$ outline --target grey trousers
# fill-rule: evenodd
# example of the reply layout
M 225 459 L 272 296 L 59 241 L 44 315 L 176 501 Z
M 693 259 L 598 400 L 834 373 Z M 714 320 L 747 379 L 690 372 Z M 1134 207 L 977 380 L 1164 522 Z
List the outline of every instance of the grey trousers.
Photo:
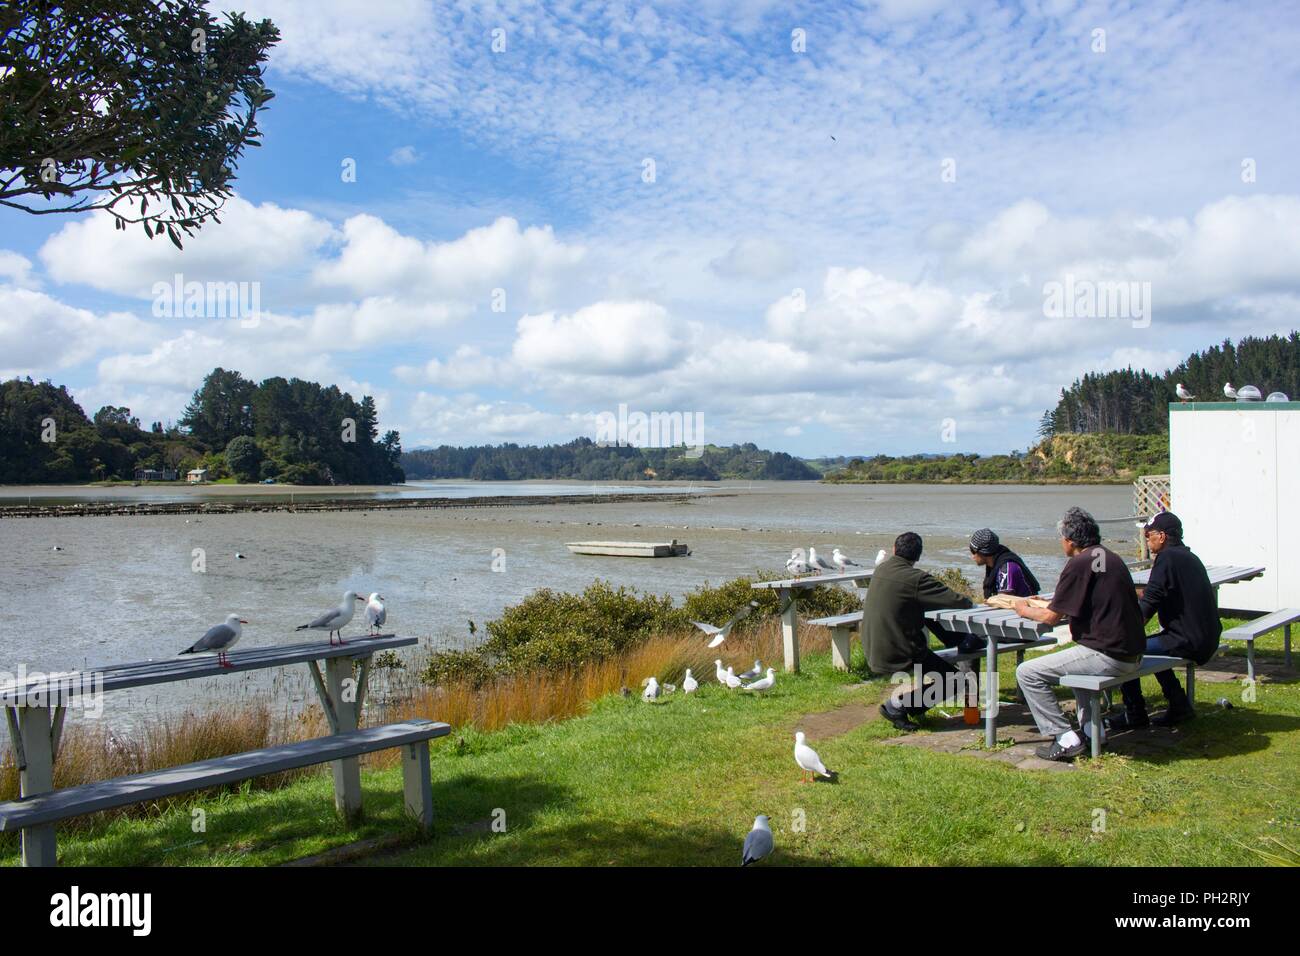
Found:
M 1057 702 L 1053 689 L 1064 674 L 1076 674 L 1123 677 L 1133 674 L 1140 669 L 1140 663 L 1126 663 L 1081 645 L 1075 644 L 1064 650 L 1027 660 L 1017 667 L 1016 677 L 1039 730 L 1043 735 L 1057 738 L 1073 728 Z M 1081 726 L 1086 725 L 1093 693 L 1089 691 L 1074 690 Z

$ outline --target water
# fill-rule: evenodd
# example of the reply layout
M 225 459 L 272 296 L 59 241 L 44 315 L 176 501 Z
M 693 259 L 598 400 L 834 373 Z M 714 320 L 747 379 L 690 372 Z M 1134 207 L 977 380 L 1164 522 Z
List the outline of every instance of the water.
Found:
M 233 611 L 249 620 L 240 648 L 302 641 L 293 628 L 336 604 L 345 590 L 380 591 L 388 600 L 390 629 L 434 647 L 464 647 L 481 638 L 483 624 L 539 587 L 578 591 L 597 578 L 679 597 L 692 588 L 760 570 L 778 572 L 793 547 L 841 548 L 864 564 L 903 530 L 917 530 L 925 540 L 924 567 L 961 566 L 976 580 L 965 539 L 977 527 L 990 526 L 1029 563 L 1047 589 L 1063 564 L 1053 524 L 1068 505 L 1079 504 L 1100 518 L 1131 513 L 1131 489 L 1125 486 L 1017 486 L 827 485 L 798 482 L 725 482 L 708 485 L 708 497 L 688 502 L 619 502 L 442 510 L 17 519 L 0 520 L 0 575 L 6 600 L 0 604 L 0 671 L 69 669 L 173 655 Z M 143 716 L 272 689 L 287 701 L 300 702 L 311 694 L 304 667 L 282 673 L 254 672 L 108 695 L 105 706 L 109 723 L 128 725 Z M 571 555 L 563 545 L 574 540 L 666 540 L 676 537 L 692 546 L 692 556 L 662 560 Z M 591 483 L 507 484 L 420 482 L 424 494 L 542 493 L 591 493 Z M 1134 551 L 1135 529 L 1111 525 L 1112 544 L 1125 555 Z M 605 490 L 682 490 L 685 486 L 605 486 Z M 493 572 L 493 550 L 504 551 L 504 571 Z M 202 549 L 207 571 L 194 572 L 195 549 Z M 346 633 L 364 631 L 359 614 Z

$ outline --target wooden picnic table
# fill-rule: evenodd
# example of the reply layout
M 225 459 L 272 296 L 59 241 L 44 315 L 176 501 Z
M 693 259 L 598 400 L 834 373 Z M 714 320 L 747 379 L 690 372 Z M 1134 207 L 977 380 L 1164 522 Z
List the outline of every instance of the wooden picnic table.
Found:
M 977 635 L 986 637 L 985 716 L 985 742 L 988 747 L 995 746 L 997 697 L 996 692 L 998 644 L 1005 641 L 1033 641 L 1041 639 L 1053 626 L 1022 617 L 1014 610 L 1007 610 L 978 605 L 971 609 L 949 609 L 927 612 L 926 617 L 952 632 Z M 1214 587 L 1254 578 L 1264 573 L 1265 568 L 1256 566 L 1207 565 L 1207 573 Z M 1141 588 L 1150 580 L 1150 568 L 1131 573 L 1135 584 Z M 1050 600 L 1053 592 L 1048 592 L 1039 596 Z
M 229 654 L 230 667 L 219 666 L 213 656 L 171 657 L 65 672 L 34 675 L 0 684 L 0 705 L 4 708 L 15 760 L 20 772 L 20 795 L 24 797 L 53 790 L 53 768 L 68 707 L 81 705 L 81 698 L 115 690 L 219 676 L 244 671 L 306 663 L 318 693 L 332 736 L 356 730 L 364 701 L 372 656 L 377 652 L 417 644 L 417 638 L 391 635 L 351 638 L 345 645 L 314 642 L 255 648 Z M 352 757 L 332 762 L 336 807 L 349 822 L 357 820 L 361 811 L 360 760 Z M 22 853 L 25 865 L 54 865 L 56 848 L 53 825 L 24 829 Z M 326 663 L 323 678 L 318 661 Z
M 753 583 L 751 588 L 776 590 L 780 598 L 785 670 L 789 672 L 797 672 L 799 668 L 798 619 L 798 592 L 825 585 L 853 582 L 857 587 L 863 588 L 868 585 L 875 568 L 865 568 L 854 572 L 815 574 L 781 580 Z

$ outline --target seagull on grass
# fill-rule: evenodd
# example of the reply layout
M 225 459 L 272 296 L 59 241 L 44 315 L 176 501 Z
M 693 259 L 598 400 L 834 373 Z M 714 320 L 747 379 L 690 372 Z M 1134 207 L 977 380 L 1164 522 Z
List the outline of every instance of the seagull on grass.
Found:
M 693 676 L 690 668 L 687 668 L 685 674 L 682 685 L 684 693 L 689 694 L 698 689 L 698 683 Z
M 765 815 L 758 815 L 755 819 L 753 826 L 745 840 L 742 851 L 742 867 L 750 865 L 764 859 L 772 853 L 774 847 L 773 838 L 769 822 L 769 818 Z
M 242 625 L 249 623 L 235 614 L 229 614 L 223 624 L 216 625 L 207 630 L 203 637 L 180 654 L 192 654 L 210 652 L 216 652 L 218 665 L 227 668 L 233 667 L 228 660 L 228 652 L 239 640 L 242 634 Z
M 825 766 L 816 751 L 806 744 L 806 738 L 804 732 L 800 731 L 795 733 L 794 757 L 797 764 L 805 774 L 811 775 L 811 779 L 815 781 L 818 775 L 834 780 L 836 774 Z M 801 775 L 801 783 L 806 781 Z
M 753 682 L 741 688 L 746 691 L 763 692 L 769 690 L 775 685 L 775 669 L 769 667 L 764 678 Z
M 734 673 L 734 667 L 728 667 L 725 676 L 725 683 L 728 688 L 733 689 L 737 689 L 742 685 L 742 681 Z
M 752 680 L 758 677 L 764 672 L 760 660 L 756 660 L 754 663 L 754 667 L 750 670 L 738 675 L 743 680 Z

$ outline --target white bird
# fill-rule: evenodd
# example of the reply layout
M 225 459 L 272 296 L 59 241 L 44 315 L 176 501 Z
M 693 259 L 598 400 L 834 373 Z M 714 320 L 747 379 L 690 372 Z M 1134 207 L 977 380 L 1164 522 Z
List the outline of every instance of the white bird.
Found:
M 834 779 L 835 773 L 826 768 L 816 751 L 807 745 L 805 741 L 805 734 L 800 731 L 795 733 L 794 757 L 797 764 L 805 773 L 810 774 L 814 781 L 818 774 L 829 779 Z
M 383 602 L 384 598 L 377 591 L 369 595 L 365 610 L 366 619 L 372 634 L 378 633 L 386 621 L 386 607 Z
M 728 688 L 732 689 L 736 689 L 740 687 L 742 683 L 740 679 L 734 673 L 734 668 L 728 666 L 725 676 L 725 683 Z
M 689 694 L 698 689 L 698 683 L 693 676 L 690 668 L 687 668 L 685 674 L 682 685 L 684 693 Z
M 768 817 L 764 815 L 757 815 L 752 828 L 744 842 L 742 852 L 742 867 L 750 865 L 770 855 L 773 850 L 774 845 Z
M 330 644 L 333 645 L 335 635 L 338 635 L 339 644 L 345 643 L 341 636 L 341 629 L 350 623 L 355 611 L 355 602 L 365 600 L 349 589 L 343 596 L 341 604 L 319 616 L 309 624 L 299 626 L 294 630 L 312 629 L 328 631 L 330 636 Z
M 886 560 L 888 556 L 885 550 L 883 548 L 878 551 L 874 562 L 877 567 Z
M 827 561 L 816 553 L 815 547 L 810 547 L 809 552 L 809 563 L 813 570 L 822 573 L 836 570 L 835 566 Z
M 239 640 L 242 634 L 242 624 L 250 623 L 240 618 L 237 614 L 229 614 L 224 623 L 212 627 L 195 643 L 180 654 L 190 654 L 216 651 L 218 666 L 231 667 L 226 654 Z
M 706 634 L 713 637 L 707 647 L 712 649 L 722 644 L 729 635 L 735 624 L 749 616 L 753 609 L 757 606 L 757 602 L 751 602 L 738 612 L 722 626 L 718 627 L 705 622 L 693 621 L 694 625 Z
M 796 577 L 809 573 L 812 569 L 807 560 L 804 558 L 800 549 L 794 549 L 785 564 L 787 572 Z
M 1194 400 L 1196 396 L 1191 393 L 1184 387 L 1182 383 L 1176 383 L 1176 394 L 1179 399 L 1185 402 L 1190 400 Z
M 751 680 L 758 677 L 763 671 L 760 659 L 754 661 L 754 667 L 750 670 L 738 675 L 743 680 Z
M 660 695 L 660 687 L 655 677 L 649 677 L 642 695 L 643 701 L 651 702 L 657 699 Z
M 1232 386 L 1230 382 L 1224 384 L 1223 391 L 1224 396 L 1231 400 L 1236 400 L 1238 397 L 1238 393 Z
M 742 689 L 749 691 L 762 692 L 771 689 L 775 683 L 775 669 L 769 667 L 766 673 L 766 677 L 744 686 Z
M 727 671 L 722 666 L 720 658 L 715 661 L 715 676 L 719 683 L 725 686 L 727 682 Z
M 832 561 L 840 572 L 845 572 L 848 566 L 861 567 L 858 563 L 850 559 L 837 547 L 833 550 L 832 557 Z

